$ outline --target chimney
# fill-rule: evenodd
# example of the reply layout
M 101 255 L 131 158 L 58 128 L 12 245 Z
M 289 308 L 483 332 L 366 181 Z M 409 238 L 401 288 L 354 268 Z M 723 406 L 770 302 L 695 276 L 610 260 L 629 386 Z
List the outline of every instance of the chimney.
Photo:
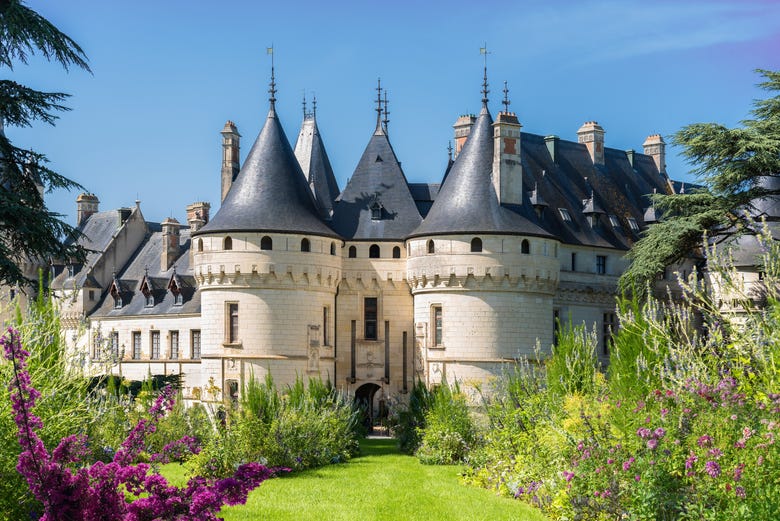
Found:
M 665 142 L 660 134 L 654 134 L 649 136 L 648 136 L 644 143 L 643 142 L 644 153 L 653 159 L 660 174 L 666 174 L 665 153 Z
M 462 149 L 471 130 L 476 121 L 476 116 L 472 114 L 462 115 L 458 118 L 453 126 L 455 133 L 454 132 L 455 140 L 455 150 L 453 159 L 457 158 L 458 155 Z
M 86 221 L 88 217 L 98 212 L 99 202 L 98 197 L 90 193 L 82 193 L 76 198 L 77 208 L 77 226 L 81 225 Z
M 166 272 L 177 259 L 179 253 L 180 223 L 174 218 L 170 217 L 161 222 L 162 232 L 162 239 L 161 268 L 161 272 Z
M 515 113 L 507 112 L 499 112 L 496 120 L 493 124 L 494 144 L 492 179 L 496 193 L 501 204 L 509 204 L 518 205 L 522 204 L 523 192 L 523 178 L 521 159 L 521 136 L 520 132 L 521 126 Z
M 222 136 L 222 142 L 223 156 L 221 174 L 221 200 L 224 200 L 240 170 L 240 160 L 239 156 L 240 150 L 240 135 L 237 130 L 236 126 L 232 121 L 228 120 L 221 132 Z
M 544 138 L 545 143 L 547 147 L 549 153 L 554 164 L 557 164 L 558 160 L 558 148 L 559 136 L 555 135 L 549 135 Z
M 187 222 L 192 232 L 197 231 L 207 224 L 209 220 L 209 216 L 210 204 L 207 202 L 196 202 L 186 206 Z
M 584 144 L 587 148 L 594 165 L 604 165 L 604 138 L 605 130 L 595 121 L 590 121 L 583 124 L 577 132 L 578 138 L 578 143 Z

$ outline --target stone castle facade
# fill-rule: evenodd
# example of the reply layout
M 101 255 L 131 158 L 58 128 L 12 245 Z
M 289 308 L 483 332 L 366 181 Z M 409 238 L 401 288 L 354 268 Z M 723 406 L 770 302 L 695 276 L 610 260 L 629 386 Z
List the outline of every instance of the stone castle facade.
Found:
M 219 390 L 215 398 L 236 398 L 248 378 L 270 374 L 282 386 L 300 375 L 327 378 L 350 394 L 375 400 L 407 392 L 418 379 L 432 385 L 443 381 L 484 382 L 499 374 L 505 365 L 553 344 L 557 320 L 595 327 L 601 343 L 600 357 L 607 358 L 610 331 L 617 326 L 614 308 L 617 279 L 626 267 L 625 253 L 656 216 L 647 195 L 656 192 L 674 193 L 682 188 L 665 174 L 665 141 L 657 134 L 646 138 L 643 153 L 605 147 L 605 130 L 594 121 L 583 124 L 575 141 L 523 132 L 517 115 L 505 110 L 492 117 L 485 94 L 480 114 L 460 116 L 455 123 L 455 149 L 438 184 L 408 183 L 395 152 L 379 105 L 376 125 L 348 184 L 339 190 L 314 113 L 306 113 L 294 148 L 290 145 L 276 113 L 273 93 L 265 125 L 241 165 L 239 132 L 231 121 L 222 130 L 221 206 L 213 215 L 208 201 L 188 205 L 186 223 L 169 218 L 160 223 L 145 221 L 140 205 L 100 212 L 96 195 L 82 193 L 77 200 L 77 216 L 85 246 L 92 251 L 83 266 L 62 261 L 53 265 L 52 287 L 61 298 L 67 341 L 90 352 L 95 372 L 107 371 L 138 380 L 150 374 L 184 374 L 185 399 L 205 399 L 208 388 Z

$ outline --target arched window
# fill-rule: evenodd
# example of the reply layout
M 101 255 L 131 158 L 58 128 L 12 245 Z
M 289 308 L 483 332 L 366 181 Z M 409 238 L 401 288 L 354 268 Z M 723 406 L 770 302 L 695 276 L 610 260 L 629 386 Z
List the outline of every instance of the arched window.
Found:
M 310 241 L 306 238 L 305 238 L 301 240 L 301 252 L 310 252 Z
M 269 236 L 264 236 L 261 240 L 260 246 L 262 251 L 263 250 L 272 250 L 273 248 L 273 241 L 271 237 Z
M 197 250 L 198 252 L 202 252 L 203 250 L 203 243 L 202 239 L 198 239 L 197 242 Z
M 521 243 L 521 253 L 524 254 L 530 254 L 530 245 L 528 240 L 524 239 Z
M 401 251 L 400 247 L 396 246 L 393 248 L 392 257 L 396 259 L 397 259 L 401 257 Z
M 353 244 L 353 246 L 350 246 L 348 252 L 348 257 L 351 258 L 356 258 L 356 248 Z
M 372 244 L 369 249 L 369 258 L 380 258 L 380 247 L 376 244 Z
M 330 254 L 332 255 L 336 255 L 336 246 L 334 242 L 332 242 L 330 246 Z
M 228 236 L 229 237 L 225 237 L 223 245 L 223 249 L 226 250 L 232 250 L 233 245 L 232 244 L 232 238 Z
M 482 240 L 479 238 L 473 238 L 471 241 L 471 252 L 482 252 Z
M 429 240 L 427 243 L 427 250 L 428 254 L 432 254 L 435 253 L 435 249 L 434 242 L 433 240 Z

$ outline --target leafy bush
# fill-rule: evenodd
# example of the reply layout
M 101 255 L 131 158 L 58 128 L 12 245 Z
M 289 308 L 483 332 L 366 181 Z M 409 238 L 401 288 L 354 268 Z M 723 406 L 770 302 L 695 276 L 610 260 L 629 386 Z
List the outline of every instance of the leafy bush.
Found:
M 425 415 L 425 426 L 420 431 L 421 442 L 416 454 L 422 463 L 429 464 L 454 464 L 464 461 L 477 442 L 477 431 L 474 421 L 471 416 L 466 396 L 462 393 L 457 383 L 451 387 L 446 382 L 432 390 L 432 399 L 430 408 Z
M 433 403 L 434 393 L 421 381 L 417 381 L 409 394 L 408 401 L 395 404 L 391 409 L 391 413 L 389 421 L 391 433 L 398 441 L 400 450 L 409 454 L 414 454 L 420 446 L 421 436 L 425 429 L 426 421 L 426 415 Z

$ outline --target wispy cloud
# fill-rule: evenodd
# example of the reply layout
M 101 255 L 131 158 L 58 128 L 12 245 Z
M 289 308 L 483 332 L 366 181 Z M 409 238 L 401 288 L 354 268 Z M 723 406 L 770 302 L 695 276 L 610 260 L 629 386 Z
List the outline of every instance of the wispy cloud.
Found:
M 519 19 L 505 20 L 508 24 L 518 24 L 523 41 L 540 43 L 532 54 L 545 55 L 576 52 L 580 65 L 644 56 L 656 53 L 704 48 L 721 44 L 757 41 L 780 33 L 780 3 L 771 1 L 717 2 L 700 0 L 691 2 L 671 1 L 651 2 L 636 0 L 588 0 L 580 2 L 572 2 L 563 7 L 560 3 L 537 10 L 524 9 Z

